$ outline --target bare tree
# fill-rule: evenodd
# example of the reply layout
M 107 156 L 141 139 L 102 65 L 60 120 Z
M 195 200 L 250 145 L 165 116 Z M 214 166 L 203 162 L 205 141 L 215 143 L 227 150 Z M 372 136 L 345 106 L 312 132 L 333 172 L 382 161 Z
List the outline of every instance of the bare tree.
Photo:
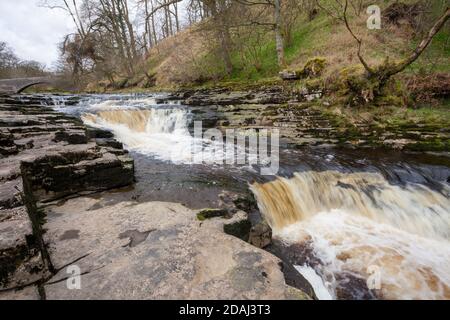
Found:
M 41 0 L 38 5 L 52 9 L 59 9 L 63 10 L 67 12 L 71 18 L 77 30 L 77 33 L 82 37 L 86 36 L 85 28 L 83 24 L 83 21 L 80 15 L 80 11 L 79 6 L 80 1 L 72 0 Z
M 220 50 L 220 55 L 224 64 L 226 73 L 231 74 L 233 70 L 233 65 L 231 59 L 231 50 L 232 42 L 230 32 L 230 23 L 229 25 L 230 17 L 229 15 L 231 3 L 225 0 L 202 0 L 205 9 L 211 17 L 210 25 L 211 25 L 219 42 Z
M 275 33 L 276 47 L 278 62 L 279 67 L 283 67 L 285 65 L 284 48 L 284 42 L 283 37 L 281 31 L 281 25 L 282 21 L 281 14 L 281 0 L 274 0 L 274 10 L 275 20 L 274 29 Z
M 244 23 L 240 24 L 240 26 L 268 26 L 274 31 L 275 37 L 276 48 L 278 65 L 281 69 L 285 65 L 284 52 L 284 41 L 282 31 L 282 18 L 281 14 L 282 6 L 282 0 L 234 0 L 244 6 L 255 8 L 259 7 L 263 9 L 259 11 L 264 12 L 265 8 L 270 8 L 273 12 L 273 21 L 268 21 L 266 20 L 262 21 L 258 18 L 264 17 L 265 18 L 263 14 L 259 14 L 256 19 L 250 19 Z
M 0 78 L 12 78 L 36 76 L 40 76 L 45 74 L 45 66 L 39 62 L 26 60 L 21 61 L 17 56 L 12 48 L 5 42 L 0 42 Z

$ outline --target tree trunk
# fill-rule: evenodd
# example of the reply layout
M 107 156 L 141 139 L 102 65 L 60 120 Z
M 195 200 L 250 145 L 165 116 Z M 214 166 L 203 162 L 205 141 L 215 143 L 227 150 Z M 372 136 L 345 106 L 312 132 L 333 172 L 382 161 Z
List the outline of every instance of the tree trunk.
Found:
M 225 70 L 228 75 L 232 74 L 233 68 L 230 53 L 231 43 L 231 39 L 230 35 L 229 30 L 226 24 L 226 18 L 223 12 L 219 12 L 217 5 L 216 0 L 208 1 L 209 6 L 208 6 L 215 23 L 219 40 L 220 46 L 220 53 L 225 66 Z
M 281 25 L 282 21 L 281 14 L 281 0 L 274 0 L 275 16 L 275 28 L 274 26 L 276 45 L 276 49 L 277 55 L 278 65 L 280 69 L 284 67 L 285 66 L 284 47 L 284 40 L 281 31 Z
M 128 4 L 127 0 L 123 0 L 122 2 L 124 13 L 123 17 L 126 25 L 130 40 L 130 45 L 132 54 L 132 58 L 133 62 L 138 58 L 136 40 L 133 26 L 130 20 L 128 5 Z
M 176 3 L 174 3 L 174 13 L 176 25 L 176 28 L 177 34 L 180 30 L 180 26 L 178 12 L 178 4 Z
M 151 32 L 150 21 L 148 6 L 148 0 L 144 0 L 145 19 L 144 24 L 145 22 L 145 33 L 143 37 L 144 41 L 145 48 L 147 55 L 149 51 L 149 50 L 152 46 L 152 39 Z
M 154 15 L 154 9 L 153 0 L 149 0 L 151 1 L 151 12 L 152 10 L 151 19 L 151 26 L 153 38 L 153 42 L 155 46 L 157 45 L 158 41 L 156 30 Z

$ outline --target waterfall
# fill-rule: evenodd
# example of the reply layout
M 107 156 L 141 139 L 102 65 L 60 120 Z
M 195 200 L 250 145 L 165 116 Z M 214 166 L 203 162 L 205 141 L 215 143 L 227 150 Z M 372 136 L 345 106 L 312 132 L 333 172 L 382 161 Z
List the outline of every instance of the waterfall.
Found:
M 149 134 L 166 133 L 188 133 L 187 127 L 188 121 L 186 111 L 181 109 L 159 109 L 153 108 L 151 109 L 125 109 L 101 111 L 95 114 L 84 114 L 81 118 L 85 121 L 106 126 L 111 125 L 121 125 L 125 126 L 130 130 L 136 132 L 144 132 Z
M 97 124 L 102 124 L 106 127 L 108 124 L 117 125 L 122 125 L 127 126 L 129 130 L 139 132 L 145 132 L 146 127 L 150 116 L 150 110 L 113 110 L 109 111 L 101 111 L 96 114 L 84 114 L 82 117 L 83 121 L 92 123 Z
M 226 161 L 229 165 L 235 158 L 235 153 L 226 153 L 228 147 L 236 148 L 236 154 L 247 156 L 249 162 L 256 163 L 258 159 L 257 150 L 250 148 L 246 151 L 245 146 L 234 145 L 234 140 L 230 143 L 221 139 L 211 139 L 207 137 L 192 137 L 189 131 L 190 114 L 187 109 L 178 107 L 152 108 L 138 108 L 124 104 L 119 101 L 105 101 L 94 105 L 89 109 L 93 112 L 84 112 L 81 116 L 82 120 L 88 125 L 105 129 L 112 131 L 117 139 L 125 144 L 128 149 L 145 154 L 151 155 L 161 160 L 171 161 L 176 164 L 222 164 Z M 250 164 L 246 168 L 251 168 Z
M 332 295 L 336 298 L 338 286 L 349 279 L 342 275 L 351 274 L 365 280 L 369 277 L 369 269 L 374 266 L 381 271 L 381 287 L 378 294 L 385 298 L 425 299 L 450 298 L 450 213 L 449 186 L 443 183 L 440 193 L 423 185 L 410 183 L 404 186 L 392 185 L 379 173 L 341 173 L 336 171 L 310 172 L 295 173 L 292 178 L 279 178 L 274 181 L 263 184 L 256 183 L 251 186 L 257 200 L 260 210 L 273 229 L 275 237 L 289 244 L 299 244 L 312 246 L 316 261 L 322 262 L 312 266 L 322 277 Z
M 139 108 L 122 106 L 118 106 L 112 109 L 110 103 L 106 104 L 104 103 L 95 106 L 92 113 L 84 113 L 81 117 L 86 124 L 112 131 L 118 140 L 124 143 L 128 149 L 145 154 L 152 155 L 159 159 L 171 161 L 175 163 L 189 163 L 192 156 L 191 151 L 192 138 L 189 134 L 188 128 L 189 120 L 189 114 L 187 110 L 180 108 Z

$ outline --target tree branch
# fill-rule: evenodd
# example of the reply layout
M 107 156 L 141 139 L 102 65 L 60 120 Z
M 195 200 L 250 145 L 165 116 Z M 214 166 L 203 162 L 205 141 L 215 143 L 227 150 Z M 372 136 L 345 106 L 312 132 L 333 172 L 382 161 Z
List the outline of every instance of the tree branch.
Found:
M 363 57 L 361 53 L 362 44 L 362 40 L 356 36 L 356 35 L 351 28 L 347 17 L 348 4 L 348 0 L 345 1 L 343 19 L 346 27 L 352 36 L 356 41 L 358 44 L 358 50 L 357 55 L 361 63 L 369 74 L 369 75 L 373 75 L 375 73 L 374 71 L 368 64 Z
M 169 1 L 161 4 L 155 7 L 148 13 L 146 18 L 148 19 L 149 18 L 159 10 L 163 8 L 180 2 L 184 0 L 171 0 Z
M 421 42 L 411 55 L 403 61 L 394 66 L 392 69 L 390 69 L 386 76 L 391 76 L 403 71 L 411 64 L 416 61 L 423 52 L 429 45 L 434 37 L 442 28 L 449 19 L 450 17 L 450 8 L 448 7 L 445 12 L 433 26 L 428 33 Z

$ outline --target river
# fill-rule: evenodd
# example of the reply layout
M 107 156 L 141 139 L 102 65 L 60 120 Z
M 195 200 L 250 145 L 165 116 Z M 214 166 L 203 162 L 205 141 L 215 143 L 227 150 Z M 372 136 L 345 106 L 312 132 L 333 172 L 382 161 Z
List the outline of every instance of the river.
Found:
M 192 108 L 175 101 L 164 101 L 164 94 L 143 95 L 87 95 L 80 97 L 78 102 L 67 104 L 68 97 L 51 96 L 55 109 L 80 117 L 87 125 L 112 131 L 117 139 L 125 145 L 136 161 L 137 183 L 133 192 L 141 201 L 156 200 L 180 202 L 192 208 L 214 207 L 220 205 L 217 199 L 225 191 L 247 192 L 249 188 L 256 198 L 260 213 L 271 226 L 274 238 L 288 251 L 292 265 L 312 284 L 319 299 L 450 299 L 450 160 L 444 156 L 407 153 L 385 150 L 294 147 L 282 143 L 280 153 L 280 167 L 276 175 L 261 176 L 257 165 L 224 164 L 226 155 L 216 150 L 226 150 L 227 142 L 192 138 Z M 197 143 L 201 145 L 203 163 L 196 164 L 191 147 Z

